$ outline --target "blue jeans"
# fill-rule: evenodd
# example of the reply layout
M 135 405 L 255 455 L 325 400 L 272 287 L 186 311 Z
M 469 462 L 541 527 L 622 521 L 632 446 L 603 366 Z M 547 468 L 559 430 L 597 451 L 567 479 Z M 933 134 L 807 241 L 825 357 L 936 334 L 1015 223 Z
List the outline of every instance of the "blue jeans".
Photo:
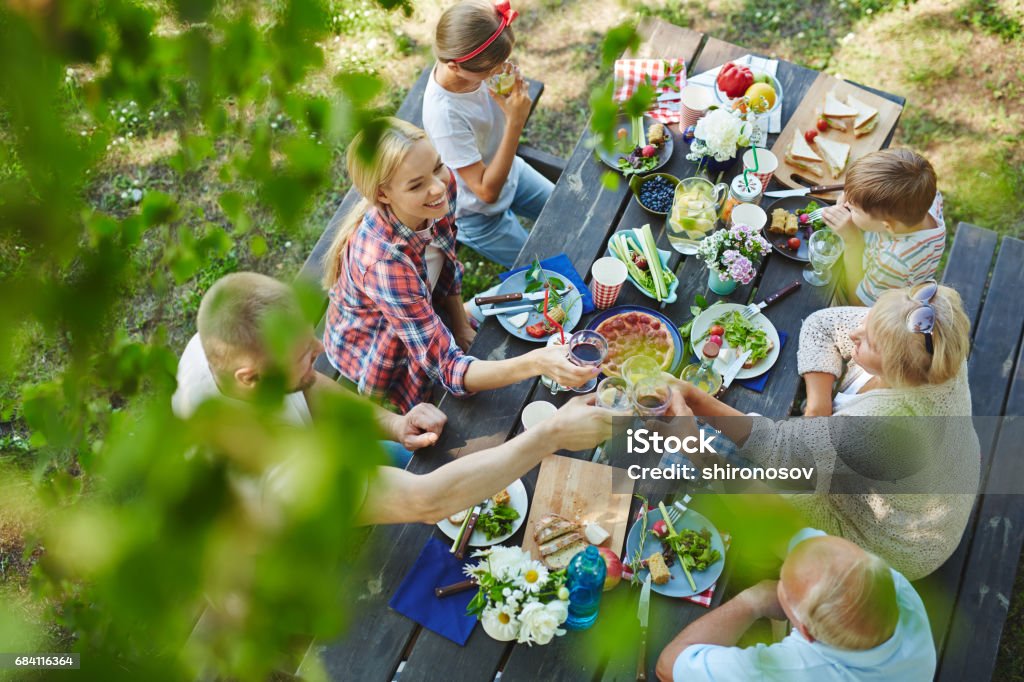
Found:
M 406 449 L 398 443 L 393 441 L 379 441 L 388 457 L 391 466 L 404 469 L 408 464 L 413 456 L 412 452 Z
M 458 232 L 458 241 L 468 246 L 487 258 L 507 268 L 513 265 L 527 239 L 528 234 L 515 216 L 536 220 L 555 186 L 536 170 L 524 163 L 521 170 L 515 195 L 510 208 L 503 212 L 493 215 L 474 213 L 461 216 L 456 221 Z

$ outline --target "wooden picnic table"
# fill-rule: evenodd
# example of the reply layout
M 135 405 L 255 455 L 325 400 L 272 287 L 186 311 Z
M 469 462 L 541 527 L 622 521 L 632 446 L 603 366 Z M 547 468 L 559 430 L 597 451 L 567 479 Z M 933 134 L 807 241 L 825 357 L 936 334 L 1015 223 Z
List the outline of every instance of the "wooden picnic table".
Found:
M 390 609 L 387 604 L 429 538 L 441 532 L 429 525 L 378 526 L 369 532 L 363 561 L 373 566 L 352 593 L 353 620 L 342 640 L 313 647 L 331 679 L 390 682 L 401 665 L 401 682 L 444 679 L 489 682 L 501 671 L 501 680 L 635 680 L 636 652 L 631 646 L 611 647 L 608 643 L 636 637 L 636 590 L 623 585 L 605 595 L 597 625 L 587 632 L 571 632 L 547 645 L 531 647 L 494 641 L 477 626 L 463 648 Z M 643 211 L 632 198 L 625 181 L 609 190 L 600 181 L 607 168 L 594 158 L 589 132 L 582 133 L 551 198 L 533 228 L 517 265 L 564 252 L 586 279 L 593 261 L 603 255 L 611 232 L 650 223 L 662 248 L 668 248 L 664 220 Z M 498 445 L 519 432 L 519 412 L 527 402 L 544 398 L 560 404 L 567 396 L 554 396 L 535 379 L 459 400 L 447 394 L 439 402 L 449 421 L 437 446 L 417 453 L 408 469 L 424 474 L 463 454 Z M 772 308 L 769 315 L 777 328 L 790 334 L 763 392 L 758 393 L 734 384 L 724 400 L 741 410 L 778 418 L 787 417 L 800 385 L 796 361 L 797 339 L 802 319 L 830 302 L 831 290 L 807 285 Z M 650 18 L 639 25 L 644 40 L 635 57 L 684 58 L 691 76 L 753 51 Z M 654 679 L 654 666 L 661 649 L 682 628 L 708 611 L 702 606 L 652 595 L 647 678 Z M 690 319 L 689 306 L 698 292 L 712 301 L 721 300 L 707 289 L 707 269 L 696 258 L 674 255 L 671 263 L 680 281 L 678 301 L 659 310 L 679 325 Z M 744 303 L 765 296 L 802 277 L 803 264 L 769 254 L 754 283 L 739 288 L 726 300 Z M 499 359 L 522 354 L 537 346 L 510 336 L 492 319 L 481 326 L 470 354 L 482 359 Z M 780 60 L 777 76 L 784 88 L 783 127 L 818 74 L 813 70 Z M 663 170 L 681 178 L 697 174 L 676 129 L 672 131 L 678 147 Z M 617 303 L 659 307 L 627 284 Z M 712 607 L 721 601 L 728 577 L 728 567 L 716 591 Z M 636 481 L 636 493 L 653 492 L 652 482 Z M 536 469 L 523 479 L 531 493 L 537 477 Z M 626 465 L 621 454 L 611 453 L 609 463 Z M 889 100 L 902 104 L 902 97 L 875 91 Z M 560 453 L 590 459 L 594 452 Z M 522 542 L 524 527 L 509 542 Z M 630 518 L 634 518 L 639 503 L 634 500 Z

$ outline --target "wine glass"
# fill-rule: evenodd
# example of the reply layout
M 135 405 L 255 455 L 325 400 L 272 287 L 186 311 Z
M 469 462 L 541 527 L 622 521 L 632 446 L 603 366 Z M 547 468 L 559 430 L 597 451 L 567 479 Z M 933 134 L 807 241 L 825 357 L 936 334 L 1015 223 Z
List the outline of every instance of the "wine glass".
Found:
M 605 362 L 608 352 L 608 344 L 604 336 L 594 330 L 582 330 L 573 334 L 568 342 L 570 361 L 579 366 L 599 367 Z M 582 385 L 572 389 L 576 393 L 586 393 L 591 391 L 597 386 L 597 379 L 594 377 Z
M 842 238 L 831 229 L 823 228 L 813 233 L 808 241 L 809 267 L 804 269 L 803 274 L 804 279 L 813 286 L 825 286 L 831 282 L 832 276 L 830 269 L 838 260 L 843 253 L 844 245 Z
M 665 414 L 669 407 L 672 395 L 671 383 L 663 376 L 659 375 L 642 379 L 633 386 L 631 397 L 634 409 L 639 416 L 659 416 Z
M 560 392 L 568 391 L 569 389 L 561 385 L 554 379 L 546 375 L 541 375 L 540 380 L 543 385 L 549 389 L 552 395 L 556 395 Z M 563 346 L 561 335 L 556 333 L 549 337 L 546 346 Z

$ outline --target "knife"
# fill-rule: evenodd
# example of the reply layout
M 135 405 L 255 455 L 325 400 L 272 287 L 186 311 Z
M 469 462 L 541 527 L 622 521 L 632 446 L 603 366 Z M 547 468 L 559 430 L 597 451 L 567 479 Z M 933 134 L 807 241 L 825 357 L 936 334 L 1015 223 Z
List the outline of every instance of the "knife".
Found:
M 751 304 L 747 306 L 747 311 L 751 311 L 752 317 L 761 312 L 767 307 L 779 301 L 799 289 L 802 283 L 797 279 L 788 285 L 768 296 L 762 302 L 755 304 Z
M 518 292 L 488 296 L 479 296 L 474 299 L 475 304 L 479 306 L 491 304 L 495 304 L 512 302 L 524 300 L 527 301 L 534 301 L 543 300 L 544 296 L 544 289 L 539 291 L 528 293 Z
M 798 197 L 812 194 L 838 191 L 844 189 L 844 184 L 838 184 L 834 185 L 819 185 L 794 189 L 770 191 L 765 193 L 764 196 L 772 198 Z
M 639 682 L 646 682 L 647 678 L 647 663 L 646 659 L 647 637 L 649 618 L 651 586 L 651 577 L 648 575 L 641 590 L 639 599 L 637 616 L 640 624 L 640 638 L 636 680 Z
M 745 350 L 737 359 L 732 362 L 723 374 L 723 387 L 728 388 L 738 373 L 742 368 L 744 363 L 748 360 L 752 352 L 751 350 Z
M 455 558 L 461 561 L 464 557 L 467 549 L 469 545 L 470 539 L 482 509 L 479 504 L 474 507 L 469 516 L 461 537 L 458 546 L 451 551 Z
M 496 306 L 481 310 L 481 314 L 486 317 L 513 313 L 517 313 L 534 310 L 537 304 L 535 303 L 529 303 L 529 304 L 513 306 Z

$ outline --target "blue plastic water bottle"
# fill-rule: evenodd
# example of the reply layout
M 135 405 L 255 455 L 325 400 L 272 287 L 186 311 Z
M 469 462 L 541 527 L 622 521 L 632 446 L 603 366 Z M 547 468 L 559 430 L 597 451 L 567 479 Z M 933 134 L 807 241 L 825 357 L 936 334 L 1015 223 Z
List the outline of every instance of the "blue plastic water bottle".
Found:
M 592 545 L 585 550 L 576 554 L 570 562 L 567 571 L 567 586 L 570 592 L 568 609 L 569 613 L 565 625 L 568 629 L 583 630 L 592 626 L 597 617 L 607 571 L 606 564 L 597 548 Z

